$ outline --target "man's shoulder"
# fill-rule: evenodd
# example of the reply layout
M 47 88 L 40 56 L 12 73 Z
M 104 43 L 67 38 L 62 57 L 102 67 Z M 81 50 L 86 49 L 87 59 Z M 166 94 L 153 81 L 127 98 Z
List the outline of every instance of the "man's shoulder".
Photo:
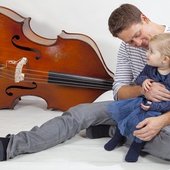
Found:
M 129 43 L 122 42 L 121 45 L 122 48 L 126 48 L 128 50 L 134 52 L 132 51 L 136 52 L 140 51 L 138 52 L 142 52 L 146 53 L 146 49 L 145 49 L 141 47 L 134 47 L 128 44 Z

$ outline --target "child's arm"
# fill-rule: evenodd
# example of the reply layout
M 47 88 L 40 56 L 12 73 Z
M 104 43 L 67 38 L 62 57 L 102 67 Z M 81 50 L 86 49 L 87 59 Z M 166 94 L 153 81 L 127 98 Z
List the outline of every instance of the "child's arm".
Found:
M 162 101 L 160 102 L 152 102 L 148 110 L 162 112 L 162 113 L 170 111 L 170 101 Z
M 147 64 L 137 77 L 135 81 L 135 82 L 137 85 L 141 85 L 142 87 L 143 82 L 147 79 L 149 79 L 148 75 L 148 71 L 149 67 Z

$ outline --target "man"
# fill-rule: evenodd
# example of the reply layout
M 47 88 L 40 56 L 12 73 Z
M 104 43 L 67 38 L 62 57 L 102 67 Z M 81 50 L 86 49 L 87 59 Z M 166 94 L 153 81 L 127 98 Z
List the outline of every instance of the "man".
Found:
M 116 72 L 115 82 L 113 86 L 114 99 L 122 99 L 136 97 L 142 94 L 144 94 L 149 100 L 154 101 L 170 100 L 170 92 L 163 86 L 158 83 L 152 83 L 152 89 L 148 92 L 144 92 L 140 86 L 133 85 L 133 81 L 144 67 L 146 62 L 146 55 L 145 53 L 148 46 L 149 39 L 153 36 L 170 30 L 170 28 L 151 22 L 147 17 L 143 15 L 139 9 L 132 5 L 128 4 L 125 4 L 114 10 L 109 19 L 109 27 L 110 31 L 114 37 L 117 37 L 124 41 L 121 45 L 118 55 L 118 60 Z M 79 132 L 81 130 L 95 125 L 99 125 L 101 126 L 92 127 L 88 129 L 87 134 L 93 138 L 102 137 L 98 130 L 102 130 L 103 136 L 107 136 L 109 131 L 111 137 L 114 132 L 114 123 L 107 113 L 107 106 L 113 101 L 102 102 L 87 104 L 83 104 L 70 108 L 68 111 L 64 112 L 62 116 L 54 118 L 46 122 L 40 127 L 35 127 L 30 131 L 22 131 L 15 135 L 9 135 L 5 138 L 0 138 L 0 161 L 13 158 L 20 154 L 37 152 L 52 147 L 69 139 Z M 170 160 L 170 149 L 169 145 L 170 141 L 170 125 L 170 115 L 170 111 L 158 117 L 150 118 L 144 120 L 137 125 L 138 130 L 136 130 L 133 134 L 142 140 L 148 141 L 143 150 L 151 154 L 161 158 Z M 107 125 L 113 125 L 111 128 Z

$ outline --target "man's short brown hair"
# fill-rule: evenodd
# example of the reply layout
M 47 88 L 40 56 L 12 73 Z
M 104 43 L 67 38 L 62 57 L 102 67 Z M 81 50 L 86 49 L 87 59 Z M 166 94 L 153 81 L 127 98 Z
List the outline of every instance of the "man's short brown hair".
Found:
M 119 33 L 123 31 L 123 30 L 128 28 L 133 24 L 140 23 L 141 21 L 141 16 L 142 12 L 135 6 L 131 4 L 122 4 L 121 6 L 114 10 L 110 16 L 108 21 L 109 29 L 111 33 L 114 37 L 117 37 Z

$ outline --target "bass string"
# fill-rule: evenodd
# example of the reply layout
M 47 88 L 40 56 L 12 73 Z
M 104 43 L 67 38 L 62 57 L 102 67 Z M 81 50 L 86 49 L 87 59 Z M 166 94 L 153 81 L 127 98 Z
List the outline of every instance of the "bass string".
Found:
M 39 82 L 39 83 L 43 83 L 48 84 L 47 79 L 48 81 L 48 72 L 34 70 L 28 69 L 23 69 L 23 74 L 25 74 L 24 82 L 32 82 L 34 80 L 35 82 L 35 80 Z M 0 77 L 1 77 L 12 80 L 14 81 L 15 77 L 15 67 L 10 66 L 6 68 L 1 66 L 0 71 L 1 69 L 0 73 Z M 27 72 L 32 72 L 30 73 Z
M 33 70 L 27 69 L 23 69 L 23 73 L 25 74 L 24 82 L 29 82 L 36 81 L 38 83 L 49 84 L 48 79 L 48 72 L 42 71 Z M 105 88 L 105 86 L 110 86 L 110 85 L 109 81 L 108 84 L 104 83 L 102 84 L 91 82 L 83 82 L 76 80 L 72 80 L 69 78 L 65 78 L 59 77 L 61 78 L 56 78 L 56 76 L 50 76 L 50 83 L 54 83 L 70 85 L 69 84 L 68 80 L 69 82 L 70 80 L 70 84 L 75 85 L 84 85 L 82 84 L 89 86 L 97 87 L 101 87 Z M 7 78 L 7 79 L 14 80 L 15 78 L 15 67 L 7 67 L 11 69 L 3 69 L 2 74 L 1 72 L 0 77 Z M 30 72 L 32 73 L 28 73 L 28 71 Z

